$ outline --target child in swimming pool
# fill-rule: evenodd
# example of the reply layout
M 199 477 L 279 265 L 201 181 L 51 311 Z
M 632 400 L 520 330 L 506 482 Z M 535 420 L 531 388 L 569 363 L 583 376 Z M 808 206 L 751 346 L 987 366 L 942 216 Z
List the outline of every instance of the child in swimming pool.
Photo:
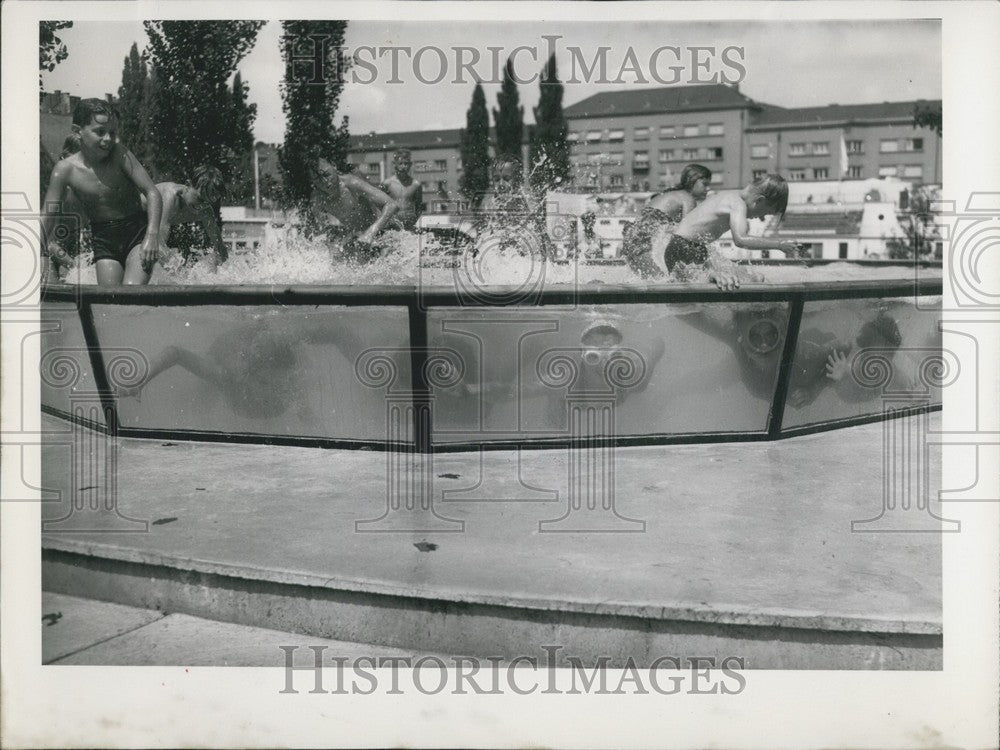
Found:
M 175 224 L 200 223 L 214 248 L 213 267 L 226 260 L 228 252 L 221 235 L 212 206 L 202 195 L 200 191 L 189 185 L 170 182 L 163 182 L 155 184 L 161 196 L 163 206 L 160 227 L 160 238 L 161 246 L 165 247 L 169 234 L 169 227 Z
M 624 231 L 623 255 L 632 269 L 645 279 L 663 275 L 651 257 L 654 235 L 675 225 L 707 196 L 712 174 L 708 168 L 698 164 L 689 164 L 683 169 L 679 183 L 672 189 L 652 196 L 638 219 Z
M 788 192 L 787 182 L 779 175 L 771 174 L 757 180 L 741 190 L 723 190 L 709 196 L 682 218 L 666 248 L 664 259 L 668 271 L 672 271 L 682 263 L 701 266 L 710 270 L 711 278 L 720 289 L 733 290 L 739 287 L 739 281 L 735 274 L 708 268 L 709 254 L 708 243 L 715 241 L 727 231 L 731 231 L 734 244 L 741 248 L 762 250 L 775 249 L 791 254 L 797 251 L 799 244 L 791 240 L 778 240 L 748 236 L 748 219 L 783 214 L 787 206 Z
M 387 249 L 376 245 L 376 238 L 387 226 L 399 209 L 398 203 L 385 193 L 354 174 L 340 174 L 334 165 L 324 159 L 319 159 L 313 173 L 314 187 L 312 199 L 312 209 L 321 222 L 323 217 L 334 218 L 339 222 L 344 237 L 343 252 L 351 260 L 366 261 L 385 255 Z
M 411 171 L 411 152 L 407 149 L 399 149 L 393 155 L 394 174 L 379 186 L 380 190 L 394 199 L 398 205 L 398 210 L 393 220 L 394 224 L 407 231 L 413 231 L 419 218 L 423 211 L 423 196 L 421 183 L 413 178 Z
M 80 149 L 60 160 L 53 169 L 43 204 L 43 276 L 58 275 L 58 267 L 71 265 L 71 259 L 55 238 L 53 229 L 61 213 L 68 192 L 72 192 L 90 225 L 98 283 L 105 286 L 148 283 L 157 256 L 162 208 L 161 196 L 145 169 L 128 149 L 117 142 L 117 119 L 110 104 L 98 99 L 84 99 L 74 108 L 72 128 Z M 142 207 L 141 196 L 146 198 L 146 210 Z

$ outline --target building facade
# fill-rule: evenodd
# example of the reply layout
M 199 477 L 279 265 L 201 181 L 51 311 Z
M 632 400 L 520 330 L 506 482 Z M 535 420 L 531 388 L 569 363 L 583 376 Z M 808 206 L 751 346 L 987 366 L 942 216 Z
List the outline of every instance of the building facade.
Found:
M 941 183 L 941 138 L 932 130 L 912 125 L 916 105 L 940 108 L 941 102 L 910 101 L 800 108 L 786 108 L 756 101 L 742 94 L 737 86 L 714 85 L 678 86 L 598 93 L 563 109 L 568 123 L 574 188 L 587 190 L 633 192 L 662 190 L 676 184 L 684 165 L 695 162 L 712 169 L 714 189 L 740 188 L 764 173 L 777 172 L 793 183 L 896 177 L 913 185 Z M 352 137 L 349 160 L 367 178 L 375 183 L 392 173 L 392 154 L 398 147 L 412 150 L 414 177 L 422 183 L 428 212 L 452 212 L 465 206 L 458 187 L 462 169 L 459 148 L 459 129 L 364 135 Z

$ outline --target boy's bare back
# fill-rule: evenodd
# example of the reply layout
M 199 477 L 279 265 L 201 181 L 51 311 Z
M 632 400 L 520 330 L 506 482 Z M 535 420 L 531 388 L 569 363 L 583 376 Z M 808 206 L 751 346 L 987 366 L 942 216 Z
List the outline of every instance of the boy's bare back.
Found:
M 712 193 L 685 215 L 676 228 L 674 234 L 693 241 L 713 242 L 730 229 L 735 214 L 737 220 L 746 221 L 746 205 L 741 196 L 741 191 L 731 189 Z

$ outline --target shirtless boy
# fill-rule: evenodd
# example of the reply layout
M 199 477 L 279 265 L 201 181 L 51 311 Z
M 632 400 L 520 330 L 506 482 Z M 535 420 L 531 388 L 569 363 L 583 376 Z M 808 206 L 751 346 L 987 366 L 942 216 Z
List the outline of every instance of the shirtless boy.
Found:
M 419 218 L 423 211 L 423 201 L 422 186 L 420 182 L 415 180 L 411 174 L 411 154 L 409 150 L 402 149 L 395 152 L 393 157 L 394 175 L 380 185 L 380 189 L 394 199 L 399 206 L 393 223 L 408 231 L 413 231 Z
M 339 222 L 344 238 L 344 252 L 346 256 L 359 260 L 370 260 L 385 253 L 385 249 L 375 247 L 375 240 L 378 234 L 385 229 L 400 207 L 390 196 L 353 174 L 340 174 L 334 165 L 321 158 L 315 170 L 312 208 L 321 222 L 324 217 L 333 217 Z
M 708 244 L 716 240 L 727 231 L 731 231 L 734 244 L 740 248 L 760 250 L 778 249 L 790 255 L 798 250 L 798 242 L 748 236 L 748 219 L 783 214 L 787 206 L 788 188 L 784 178 L 773 174 L 761 178 L 741 190 L 723 190 L 710 195 L 681 219 L 666 249 L 664 258 L 667 269 L 671 271 L 680 263 L 707 266 L 709 257 Z M 711 279 L 720 289 L 733 290 L 739 287 L 739 280 L 734 274 L 712 270 Z
M 162 198 L 147 172 L 131 152 L 116 142 L 117 122 L 110 104 L 98 99 L 86 99 L 78 103 L 74 111 L 72 129 L 79 138 L 80 150 L 59 161 L 53 169 L 43 206 L 44 274 L 56 274 L 56 265 L 71 265 L 71 258 L 53 237 L 53 229 L 69 189 L 77 199 L 84 214 L 90 223 L 98 283 L 105 286 L 148 283 L 157 256 L 162 208 Z M 141 196 L 146 198 L 146 211 L 142 208 Z
M 163 182 L 155 184 L 162 198 L 162 210 L 160 226 L 160 243 L 165 246 L 169 235 L 169 227 L 174 224 L 195 223 L 201 224 L 213 246 L 215 253 L 215 264 L 223 262 L 228 258 L 228 250 L 222 239 L 213 208 L 197 189 L 191 186 L 172 182 Z

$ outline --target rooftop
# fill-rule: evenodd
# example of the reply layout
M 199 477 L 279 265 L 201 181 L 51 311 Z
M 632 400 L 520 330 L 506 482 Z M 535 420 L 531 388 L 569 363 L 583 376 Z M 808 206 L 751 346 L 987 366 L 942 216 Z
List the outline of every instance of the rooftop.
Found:
M 816 107 L 794 108 L 784 108 L 765 104 L 755 115 L 752 123 L 747 129 L 751 131 L 786 126 L 800 127 L 805 125 L 828 124 L 838 124 L 853 122 L 898 120 L 912 122 L 915 109 L 918 105 L 940 109 L 942 100 L 912 100 L 908 101 L 844 105 L 834 104 Z
M 565 116 L 570 119 L 590 117 L 664 113 L 669 112 L 726 109 L 753 108 L 760 105 L 739 92 L 738 88 L 722 84 L 709 84 L 692 86 L 676 86 L 600 92 L 564 109 Z

